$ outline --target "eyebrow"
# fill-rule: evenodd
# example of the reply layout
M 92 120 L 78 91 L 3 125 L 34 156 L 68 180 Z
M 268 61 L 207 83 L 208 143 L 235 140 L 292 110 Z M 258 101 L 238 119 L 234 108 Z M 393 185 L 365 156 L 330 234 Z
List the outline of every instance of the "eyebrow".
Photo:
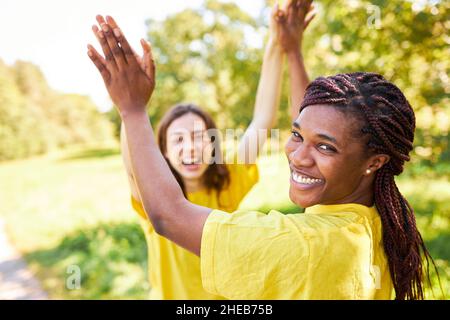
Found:
M 337 145 L 339 145 L 339 144 L 335 138 L 326 134 L 322 133 L 319 133 L 315 135 L 325 140 L 327 140 Z M 301 129 L 300 125 L 296 122 L 294 121 L 292 125 L 294 127 L 298 129 L 298 130 L 302 130 Z
M 182 130 L 179 130 L 175 131 L 169 134 L 172 136 L 173 135 L 178 135 L 186 133 L 188 131 Z M 189 132 L 189 134 L 193 134 L 195 135 L 199 134 L 203 134 L 204 131 L 202 130 L 197 130 L 195 131 Z

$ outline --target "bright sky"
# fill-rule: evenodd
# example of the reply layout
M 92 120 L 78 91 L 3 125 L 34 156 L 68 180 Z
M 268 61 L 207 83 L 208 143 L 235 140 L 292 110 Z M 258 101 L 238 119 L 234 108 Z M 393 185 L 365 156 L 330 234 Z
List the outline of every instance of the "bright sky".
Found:
M 98 47 L 91 28 L 95 21 L 96 14 L 112 15 L 119 24 L 133 46 L 140 50 L 139 39 L 146 36 L 145 20 L 151 18 L 160 20 L 169 15 L 188 7 L 196 8 L 204 1 L 198 0 L 85 0 L 75 1 L 41 0 L 0 0 L 0 28 L 1 32 L 0 51 L 0 58 L 8 64 L 12 64 L 18 59 L 32 62 L 40 67 L 51 87 L 61 92 L 89 95 L 102 111 L 110 108 L 111 104 L 100 76 L 86 54 L 86 44 L 90 43 Z M 249 0 L 245 1 L 233 0 L 243 9 L 250 13 L 259 13 L 264 0 Z

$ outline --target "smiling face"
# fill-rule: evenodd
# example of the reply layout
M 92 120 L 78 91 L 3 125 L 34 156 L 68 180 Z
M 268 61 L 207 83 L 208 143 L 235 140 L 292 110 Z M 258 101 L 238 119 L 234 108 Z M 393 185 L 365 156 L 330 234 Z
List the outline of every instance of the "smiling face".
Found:
M 367 174 L 366 170 L 375 167 L 379 158 L 369 156 L 365 145 L 366 141 L 362 136 L 358 137 L 357 133 L 360 127 L 358 121 L 353 117 L 345 114 L 332 106 L 323 105 L 307 106 L 299 115 L 292 126 L 292 134 L 287 143 L 285 149 L 291 170 L 290 189 L 290 197 L 293 202 L 304 208 L 317 204 L 366 203 L 371 201 L 372 195 L 373 173 Z
M 207 130 L 205 123 L 201 117 L 193 113 L 187 113 L 172 121 L 167 129 L 166 144 L 167 148 L 165 154 L 171 165 L 184 180 L 196 180 L 200 179 L 208 168 L 208 164 L 211 160 L 213 147 L 206 130 Z

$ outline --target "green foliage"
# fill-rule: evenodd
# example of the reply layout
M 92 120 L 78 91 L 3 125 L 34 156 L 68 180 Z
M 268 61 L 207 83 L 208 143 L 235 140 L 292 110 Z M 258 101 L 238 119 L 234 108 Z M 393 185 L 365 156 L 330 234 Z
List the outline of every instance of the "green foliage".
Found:
M 114 136 L 119 139 L 120 137 L 121 119 L 119 114 L 116 108 L 112 108 L 107 112 L 105 114 L 106 116 L 112 124 L 114 129 Z
M 415 149 L 414 160 L 430 165 L 450 160 L 448 133 L 450 129 L 450 114 L 449 99 L 450 87 L 448 75 L 450 67 L 448 39 L 447 38 L 450 2 L 446 1 L 409 1 L 368 0 L 354 1 L 341 0 L 337 1 L 324 0 L 315 2 L 320 13 L 307 32 L 305 44 L 305 55 L 308 68 L 313 76 L 326 75 L 341 72 L 368 71 L 380 73 L 393 82 L 404 92 L 415 111 L 417 125 L 415 139 Z M 380 24 L 377 29 L 375 17 L 378 11 Z
M 54 91 L 49 87 L 39 68 L 30 63 L 19 61 L 12 66 L 7 66 L 0 59 L 0 161 L 24 157 L 49 151 L 59 147 L 64 147 L 71 144 L 105 141 L 112 137 L 112 127 L 109 121 L 97 111 L 95 106 L 88 97 L 72 94 L 61 94 Z
M 246 125 L 250 122 L 253 110 L 254 98 L 258 81 L 258 76 L 262 60 L 261 49 L 249 47 L 245 41 L 244 31 L 249 30 L 256 31 L 256 21 L 247 14 L 242 11 L 234 4 L 215 1 L 208 1 L 199 9 L 188 9 L 171 16 L 161 22 L 148 20 L 149 31 L 148 35 L 154 49 L 155 58 L 158 64 L 157 73 L 157 86 L 151 102 L 150 115 L 158 120 L 170 106 L 180 102 L 191 101 L 212 112 L 220 126 L 227 127 Z
M 148 295 L 148 283 L 142 280 L 146 278 L 147 262 L 147 249 L 144 235 L 140 226 L 136 223 L 99 225 L 91 229 L 78 230 L 72 234 L 64 237 L 56 247 L 49 249 L 35 251 L 27 255 L 26 259 L 33 264 L 37 264 L 47 269 L 47 276 L 56 279 L 67 279 L 69 267 L 75 265 L 80 268 L 80 285 L 83 290 L 74 289 L 63 285 L 58 286 L 52 294 L 60 294 L 72 299 L 123 299 L 129 297 L 145 299 Z
M 303 51 L 310 78 L 342 72 L 364 71 L 379 72 L 399 86 L 415 109 L 417 120 L 414 161 L 430 166 L 442 161 L 450 161 L 448 133 L 450 128 L 449 86 L 450 52 L 447 35 L 450 3 L 445 1 L 421 1 L 422 8 L 417 1 L 360 0 L 318 0 L 315 4 L 318 15 L 306 31 Z M 173 104 L 183 101 L 192 101 L 213 112 L 221 127 L 236 127 L 248 125 L 250 123 L 264 49 L 250 45 L 248 34 L 262 39 L 267 32 L 269 10 L 265 10 L 256 18 L 250 17 L 233 4 L 210 0 L 197 10 L 189 9 L 173 15 L 162 21 L 148 20 L 148 36 L 154 48 L 157 65 L 157 87 L 151 102 L 150 115 L 157 120 Z M 286 129 L 290 124 L 286 113 L 287 101 L 287 92 L 285 86 L 278 126 Z M 380 25 L 378 29 L 376 15 L 379 9 Z M 272 1 L 263 1 L 267 6 Z

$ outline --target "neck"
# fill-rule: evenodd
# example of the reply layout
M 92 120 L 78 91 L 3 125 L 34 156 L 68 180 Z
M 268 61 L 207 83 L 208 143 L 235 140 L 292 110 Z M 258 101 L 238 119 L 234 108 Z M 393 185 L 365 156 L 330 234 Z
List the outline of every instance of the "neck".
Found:
M 370 207 L 374 205 L 374 179 L 370 178 L 365 180 L 361 182 L 355 190 L 350 194 L 331 204 L 338 204 L 353 203 L 360 204 L 365 206 Z
M 201 178 L 197 179 L 183 179 L 183 182 L 187 193 L 190 193 L 195 192 L 201 190 L 205 187 L 203 182 Z
M 374 205 L 374 198 L 373 193 L 373 188 L 370 189 L 372 189 L 370 192 L 366 192 L 365 194 L 363 194 L 358 195 L 350 202 L 360 204 L 365 206 L 370 207 Z

